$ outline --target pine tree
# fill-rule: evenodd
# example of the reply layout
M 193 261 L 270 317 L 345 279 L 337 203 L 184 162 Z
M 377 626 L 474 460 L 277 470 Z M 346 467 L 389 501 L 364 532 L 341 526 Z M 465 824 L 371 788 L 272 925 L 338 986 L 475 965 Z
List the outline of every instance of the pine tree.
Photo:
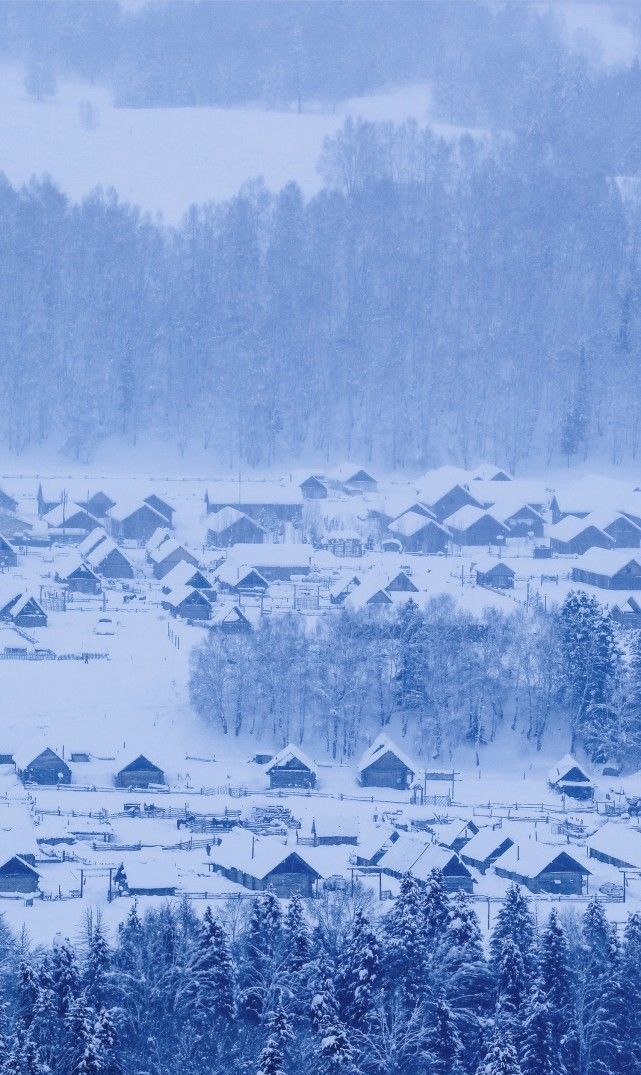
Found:
M 453 1067 L 458 1061 L 462 1052 L 462 1043 L 457 1028 L 454 1014 L 444 997 L 438 996 L 431 1012 L 431 1026 L 426 1045 L 431 1059 L 430 1072 L 434 1075 L 450 1075 Z
M 351 1027 L 361 1030 L 365 1028 L 375 1006 L 382 983 L 382 960 L 380 943 L 368 920 L 362 911 L 357 911 L 341 954 L 336 979 L 336 991 L 342 1020 Z
M 582 1070 L 585 1075 L 627 1075 L 626 1061 L 623 1054 L 623 1040 L 624 1028 L 620 952 L 615 930 L 609 924 L 599 901 L 593 899 L 584 914 L 582 931 L 584 948 L 582 1022 L 581 1030 Z
M 498 1018 L 507 1025 L 514 1040 L 518 1029 L 521 1015 L 528 989 L 526 972 L 521 954 L 515 943 L 510 937 L 505 937 L 497 969 L 497 1008 Z
M 629 916 L 625 929 L 621 958 L 621 979 L 623 991 L 622 1034 L 622 1042 L 623 1054 L 626 1059 L 626 1072 L 630 1075 L 641 1075 L 641 914 L 635 912 Z
M 38 977 L 31 963 L 23 959 L 20 962 L 18 970 L 18 988 L 17 1015 L 24 1026 L 28 1028 L 33 1019 L 35 1008 L 39 993 L 39 986 Z
M 407 1000 L 414 1004 L 421 996 L 425 986 L 429 956 L 429 950 L 425 935 L 423 895 L 416 880 L 409 873 L 402 878 L 399 894 L 392 909 L 386 916 L 384 922 L 384 935 L 386 954 L 385 972 L 390 982 L 401 987 Z
M 438 868 L 434 868 L 430 872 L 426 883 L 423 887 L 421 893 L 421 907 L 425 942 L 433 949 L 443 941 L 446 928 L 451 916 L 451 907 L 442 872 Z
M 284 1064 L 286 1054 L 289 1044 L 293 1039 L 293 1032 L 287 1016 L 280 1002 L 274 1011 L 270 1013 L 267 1020 L 268 1038 L 259 1058 L 256 1075 L 285 1075 Z
M 553 1040 L 550 1005 L 544 994 L 540 980 L 536 980 L 527 1000 L 525 1017 L 523 1022 L 521 1054 L 521 1066 L 523 1075 L 561 1075 L 564 1069 Z
M 313 1029 L 320 1039 L 320 1050 L 324 1075 L 338 1075 L 342 1073 L 348 1074 L 352 1068 L 354 1052 L 346 1028 L 340 1021 L 339 1010 L 334 983 L 335 973 L 334 969 L 325 955 L 321 953 L 314 970 L 313 979 L 313 994 L 310 1004 L 310 1014 Z
M 211 908 L 207 906 L 193 953 L 187 968 L 187 987 L 185 991 L 185 1009 L 198 1017 L 219 1027 L 231 1021 L 235 1013 L 235 970 L 225 931 L 212 914 Z
M 300 972 L 309 962 L 312 955 L 311 940 L 309 931 L 305 918 L 302 900 L 298 893 L 294 893 L 290 900 L 289 905 L 284 921 L 284 931 L 286 968 L 292 972 Z
M 463 1047 L 463 1052 L 467 1065 L 473 1069 L 478 1063 L 482 1048 L 482 1030 L 492 1013 L 495 1001 L 495 982 L 488 966 L 478 917 L 466 893 L 461 890 L 451 899 L 451 913 L 445 937 L 445 943 L 437 971 L 442 977 L 442 987 L 448 1002 L 456 1016 Z
M 92 931 L 84 971 L 84 979 L 86 994 L 93 1004 L 101 1003 L 104 999 L 104 994 L 106 986 L 106 978 L 111 962 L 111 951 L 103 930 L 101 919 L 97 918 Z
M 522 1075 L 516 1051 L 508 1035 L 498 1031 L 485 1058 L 477 1070 L 477 1075 Z
M 498 914 L 491 937 L 490 946 L 491 961 L 496 973 L 500 964 L 504 945 L 507 940 L 513 941 L 521 956 L 526 975 L 533 971 L 535 956 L 534 946 L 535 924 L 528 900 L 523 895 L 519 885 L 511 884 L 507 891 L 505 900 Z
M 564 931 L 559 921 L 556 909 L 551 910 L 547 924 L 540 937 L 538 959 L 540 989 L 548 1005 L 553 1060 L 560 1072 L 566 1067 L 571 1068 L 573 1055 L 576 1051 L 576 1021 L 572 993 L 572 982 L 568 946 Z

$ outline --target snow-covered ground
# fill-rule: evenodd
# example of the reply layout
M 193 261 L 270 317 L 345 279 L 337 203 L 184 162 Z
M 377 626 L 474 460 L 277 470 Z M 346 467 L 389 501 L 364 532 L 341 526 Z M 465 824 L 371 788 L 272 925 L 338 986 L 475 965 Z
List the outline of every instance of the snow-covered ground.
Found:
M 116 190 L 120 198 L 175 224 L 191 205 L 233 197 L 245 181 L 262 177 L 270 189 L 279 190 L 294 179 L 309 197 L 322 185 L 317 166 L 324 139 L 341 127 L 347 115 L 373 120 L 428 120 L 429 89 L 421 85 L 342 102 L 332 111 L 318 104 L 307 104 L 301 115 L 294 111 L 266 111 L 263 107 L 134 109 L 114 108 L 106 90 L 83 83 L 61 83 L 54 98 L 38 102 L 25 93 L 23 72 L 18 67 L 0 66 L 0 168 L 15 185 L 25 184 L 34 176 L 48 175 L 75 201 L 99 186 Z M 459 130 L 435 123 L 435 129 L 446 138 L 458 134 Z M 82 121 L 91 105 L 92 126 Z

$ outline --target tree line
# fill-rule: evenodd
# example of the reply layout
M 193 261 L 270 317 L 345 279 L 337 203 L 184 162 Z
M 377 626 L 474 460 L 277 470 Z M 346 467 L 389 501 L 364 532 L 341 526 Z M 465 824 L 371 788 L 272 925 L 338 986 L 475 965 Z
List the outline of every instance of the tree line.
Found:
M 284 908 L 269 889 L 252 900 L 222 903 L 216 915 L 208 908 L 200 919 L 186 901 L 139 913 L 135 902 L 110 944 L 99 914 L 88 914 L 85 935 L 76 945 L 61 939 L 48 948 L 30 946 L 24 935 L 18 941 L 4 925 L 0 931 L 0 1073 L 6 1075 L 288 1075 L 523 1075 L 637 1075 L 641 1070 L 641 915 L 631 913 L 621 936 L 608 922 L 601 903 L 593 899 L 582 917 L 552 909 L 547 920 L 537 925 L 529 902 L 516 885 L 509 888 L 486 945 L 473 905 L 464 893 L 448 894 L 438 869 L 423 884 L 406 875 L 390 911 L 375 914 L 368 893 L 361 889 L 304 902 L 296 894 Z
M 321 745 L 333 759 L 349 759 L 373 737 L 393 722 L 414 752 L 445 757 L 466 739 L 480 751 L 506 724 L 540 750 L 550 724 L 567 728 L 573 749 L 581 743 L 596 763 L 613 757 L 629 765 L 641 761 L 641 634 L 634 630 L 622 635 L 616 622 L 594 597 L 580 591 L 570 593 L 561 606 L 547 609 L 535 598 L 530 609 L 506 614 L 491 608 L 478 617 L 459 609 L 450 597 L 433 598 L 421 609 L 412 599 L 387 615 L 339 610 L 321 617 L 311 631 L 305 618 L 294 614 L 263 619 L 257 631 L 239 636 L 213 631 L 191 651 L 189 694 L 196 712 L 222 734 L 248 734 L 260 741 Z

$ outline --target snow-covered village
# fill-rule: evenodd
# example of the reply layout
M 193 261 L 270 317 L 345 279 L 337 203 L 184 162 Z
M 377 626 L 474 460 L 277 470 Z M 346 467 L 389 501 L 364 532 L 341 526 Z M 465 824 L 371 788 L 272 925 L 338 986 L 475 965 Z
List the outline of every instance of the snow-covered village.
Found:
M 641 7 L 618 0 L 2 0 L 0 25 L 0 1075 L 641 1075 L 641 140 Z

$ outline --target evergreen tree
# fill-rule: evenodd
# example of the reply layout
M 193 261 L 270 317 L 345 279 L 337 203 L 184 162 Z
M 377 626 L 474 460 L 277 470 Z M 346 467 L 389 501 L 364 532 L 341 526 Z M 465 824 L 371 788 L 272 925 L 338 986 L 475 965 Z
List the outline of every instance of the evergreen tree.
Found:
M 557 911 L 553 908 L 549 916 L 548 922 L 540 937 L 539 948 L 539 987 L 548 1006 L 553 1061 L 561 1073 L 566 1066 L 570 1071 L 576 1048 L 576 1021 L 572 993 L 572 980 L 568 947 L 564 931 L 559 921 Z
M 193 1012 L 197 1017 L 219 1028 L 233 1019 L 235 1012 L 235 971 L 225 931 L 207 906 L 193 953 L 186 970 L 188 984 L 185 993 L 185 1011 Z
M 622 1027 L 621 1025 L 623 1054 L 626 1059 L 626 1072 L 630 1075 L 641 1075 L 641 914 L 635 912 L 628 917 L 625 929 L 621 958 L 621 979 L 623 995 Z
M 521 1067 L 523 1075 L 562 1075 L 564 1068 L 553 1039 L 550 1004 L 544 994 L 540 981 L 536 979 L 528 997 L 521 1038 Z
M 495 1037 L 484 1060 L 477 1070 L 477 1075 L 523 1075 L 519 1064 L 516 1051 L 509 1037 L 499 1032 Z
M 311 939 L 305 917 L 302 900 L 298 893 L 294 893 L 290 900 L 289 905 L 284 921 L 284 937 L 287 969 L 292 972 L 299 972 L 308 964 L 312 956 Z
M 519 886 L 512 883 L 507 891 L 505 900 L 497 916 L 490 940 L 490 952 L 493 969 L 497 974 L 506 941 L 511 940 L 519 951 L 522 960 L 525 973 L 531 974 L 535 961 L 534 941 L 535 937 L 535 924 L 528 900 L 523 894 Z
M 515 943 L 509 936 L 504 940 L 497 970 L 497 1010 L 499 1019 L 507 1025 L 513 1041 L 517 1035 L 521 1016 L 528 989 L 527 977 L 521 954 Z
M 430 871 L 428 879 L 421 891 L 421 908 L 425 942 L 433 949 L 443 942 L 445 933 L 451 914 L 450 903 L 442 873 L 437 867 Z
M 615 930 L 609 924 L 599 901 L 594 898 L 588 906 L 583 918 L 584 965 L 583 970 L 580 1038 L 582 1071 L 587 1075 L 626 1075 L 626 1063 L 623 1052 L 623 1041 L 624 1027 L 620 953 Z
M 417 882 L 410 874 L 405 874 L 401 882 L 399 894 L 392 909 L 386 916 L 384 922 L 384 934 L 386 955 L 385 970 L 390 982 L 401 987 L 408 1001 L 414 1003 L 419 1000 L 425 987 L 429 955 L 424 926 L 424 897 Z
M 341 1017 L 344 1022 L 355 1029 L 364 1030 L 375 1006 L 382 984 L 382 958 L 380 942 L 366 917 L 362 911 L 357 911 L 340 956 L 336 979 L 336 991 Z
M 84 983 L 87 996 L 94 1005 L 103 1002 L 106 986 L 106 980 L 111 961 L 111 951 L 103 930 L 101 919 L 98 917 L 92 929 L 84 971 Z
M 259 1057 L 256 1075 L 285 1075 L 284 1063 L 287 1050 L 290 1043 L 293 1039 L 292 1029 L 282 1005 L 279 1003 L 273 1012 L 269 1014 L 267 1021 L 268 1036 L 264 1047 Z
M 457 1028 L 454 1014 L 444 997 L 438 996 L 431 1010 L 431 1027 L 427 1039 L 426 1045 L 431 1058 L 430 1072 L 434 1075 L 451 1075 L 453 1066 L 458 1062 L 462 1052 L 462 1043 Z

